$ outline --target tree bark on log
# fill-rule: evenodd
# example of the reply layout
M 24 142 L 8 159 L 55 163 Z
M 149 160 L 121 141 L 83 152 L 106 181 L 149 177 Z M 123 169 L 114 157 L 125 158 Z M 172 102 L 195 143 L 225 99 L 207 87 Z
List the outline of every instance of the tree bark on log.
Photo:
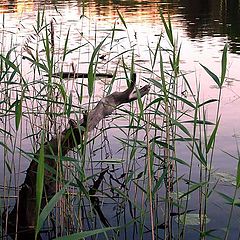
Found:
M 5 223 L 5 232 L 14 239 L 34 239 L 36 218 L 36 179 L 38 163 L 34 160 L 32 160 L 26 172 L 26 176 L 19 192 L 18 204 L 16 203 L 12 211 L 6 216 L 6 212 L 3 217 L 7 219 L 7 223 Z M 135 87 L 136 81 L 136 75 L 134 72 L 130 87 L 122 92 L 115 92 L 101 99 L 93 110 L 90 111 L 89 114 L 84 116 L 79 125 L 85 128 L 89 132 L 93 130 L 102 119 L 111 114 L 120 104 L 132 102 L 139 97 L 142 97 L 148 93 L 150 89 L 149 84 L 137 90 Z M 70 119 L 69 124 L 70 126 L 63 131 L 60 136 L 53 138 L 44 144 L 44 152 L 45 156 L 58 156 L 60 151 L 62 156 L 66 155 L 68 152 L 81 143 L 83 131 L 79 129 L 78 125 L 75 121 Z M 46 203 L 46 198 L 50 199 L 55 194 L 56 188 L 56 179 L 52 171 L 45 169 L 44 182 L 44 194 L 42 203 L 43 207 Z M 53 157 L 44 157 L 45 165 L 56 171 L 57 164 Z M 37 160 L 40 152 L 40 148 L 35 154 Z

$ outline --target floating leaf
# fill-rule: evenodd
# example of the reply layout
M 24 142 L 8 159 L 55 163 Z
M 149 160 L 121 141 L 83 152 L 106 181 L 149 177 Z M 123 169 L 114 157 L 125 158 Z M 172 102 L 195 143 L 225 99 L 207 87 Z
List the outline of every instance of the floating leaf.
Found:
M 200 221 L 202 220 L 202 222 L 204 217 L 204 221 L 206 224 L 210 222 L 210 220 L 205 214 L 205 217 L 202 213 L 201 218 L 200 220 L 200 216 L 201 215 L 192 213 L 188 213 L 184 215 L 182 215 L 180 216 L 175 218 L 176 222 L 177 222 L 181 224 L 190 225 L 194 226 L 195 225 L 200 225 Z

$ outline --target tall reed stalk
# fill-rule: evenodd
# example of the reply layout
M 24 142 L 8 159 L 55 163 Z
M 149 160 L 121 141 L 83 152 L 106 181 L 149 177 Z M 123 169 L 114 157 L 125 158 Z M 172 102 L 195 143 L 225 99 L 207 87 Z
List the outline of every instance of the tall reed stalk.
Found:
M 154 45 L 148 44 L 149 61 L 146 63 L 139 58 L 137 51 L 141 47 L 136 36 L 134 42 L 131 38 L 131 30 L 120 10 L 116 12 L 118 19 L 114 21 L 113 27 L 98 32 L 98 23 L 94 23 L 94 29 L 91 28 L 91 20 L 84 17 L 86 11 L 84 2 L 80 21 L 79 40 L 72 48 L 73 27 L 64 28 L 57 20 L 47 20 L 47 10 L 37 12 L 36 23 L 33 27 L 33 32 L 27 37 L 23 49 L 15 48 L 12 36 L 9 50 L 5 48 L 3 34 L 0 55 L 0 112 L 2 119 L 0 127 L 0 144 L 3 151 L 3 184 L 1 192 L 1 212 L 3 212 L 2 235 L 6 239 L 9 213 L 6 209 L 13 206 L 15 199 L 18 212 L 19 194 L 24 171 L 28 162 L 37 163 L 35 234 L 35 240 L 40 235 L 47 239 L 181 239 L 188 239 L 190 235 L 200 239 L 214 238 L 213 230 L 208 228 L 209 203 L 218 186 L 218 180 L 212 184 L 213 164 L 215 157 L 214 153 L 217 146 L 217 134 L 221 125 L 221 101 L 227 68 L 227 44 L 223 49 L 221 65 L 221 73 L 219 77 L 206 66 L 200 65 L 219 88 L 217 99 L 213 98 L 201 100 L 201 85 L 196 78 L 195 85 L 189 80 L 192 74 L 189 75 L 181 69 L 181 45 L 173 29 L 170 17 L 160 10 L 160 15 L 163 31 Z M 118 106 L 109 118 L 103 119 L 91 133 L 81 125 L 80 119 L 96 105 L 97 101 L 115 91 L 120 91 L 130 86 L 135 77 L 138 85 L 151 84 L 151 93 L 143 100 L 137 88 L 137 101 L 129 104 Z M 239 206 L 238 191 L 240 184 L 240 167 L 238 154 L 238 164 L 233 198 L 222 192 L 217 192 L 230 206 L 226 228 L 223 239 L 229 239 L 234 209 Z M 82 141 L 78 145 L 76 137 L 74 141 L 77 146 L 65 157 L 63 153 L 61 143 L 68 120 L 72 121 L 76 119 L 76 126 L 79 130 Z M 51 199 L 44 199 L 46 174 L 54 176 L 56 187 L 55 192 Z M 54 136 L 58 139 L 56 149 L 51 149 L 51 155 L 43 150 Z M 208 120 L 208 104 L 215 104 L 216 113 L 214 123 Z M 98 74 L 104 72 L 112 72 L 112 79 L 98 78 Z M 51 159 L 56 165 L 56 169 L 52 169 L 43 162 L 45 158 Z M 79 78 L 78 74 L 84 68 L 88 78 Z M 16 227 L 19 222 L 16 214 Z M 71 59 L 72 55 L 76 57 L 76 61 Z M 193 203 L 196 198 L 199 204 Z M 70 76 L 64 77 L 68 71 Z

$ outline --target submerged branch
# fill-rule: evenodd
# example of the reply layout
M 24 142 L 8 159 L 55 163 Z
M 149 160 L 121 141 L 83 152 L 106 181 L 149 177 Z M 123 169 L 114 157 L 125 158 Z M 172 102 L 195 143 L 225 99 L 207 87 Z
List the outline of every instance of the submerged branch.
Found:
M 139 97 L 142 97 L 148 93 L 150 89 L 149 85 L 143 86 L 140 90 L 135 89 L 136 78 L 136 74 L 133 74 L 133 78 L 130 87 L 126 90 L 122 92 L 115 92 L 101 99 L 93 110 L 89 112 L 88 116 L 84 115 L 83 119 L 78 124 L 73 120 L 69 120 L 69 127 L 64 130 L 60 135 L 53 138 L 44 144 L 45 164 L 44 187 L 44 194 L 42 203 L 42 207 L 46 206 L 46 201 L 54 195 L 56 191 L 56 177 L 57 165 L 54 156 L 59 156 L 59 152 L 63 156 L 67 154 L 68 152 L 81 143 L 84 132 L 83 128 L 88 130 L 86 131 L 92 131 L 102 119 L 111 114 L 120 104 L 132 102 Z M 35 231 L 36 211 L 36 176 L 38 164 L 37 160 L 40 150 L 35 153 L 35 157 L 31 162 L 29 167 L 27 170 L 25 180 L 21 187 L 19 194 L 19 198 L 13 209 L 6 218 L 6 212 L 2 219 L 7 219 L 7 223 L 5 225 L 5 232 L 15 239 L 24 239 L 28 238 L 33 239 Z
M 84 73 L 70 72 L 58 72 L 60 73 L 54 73 L 52 76 L 54 77 L 61 78 L 65 79 L 63 78 L 88 78 L 88 73 Z M 96 73 L 96 77 L 101 77 L 112 78 L 113 76 L 113 74 L 109 73 Z

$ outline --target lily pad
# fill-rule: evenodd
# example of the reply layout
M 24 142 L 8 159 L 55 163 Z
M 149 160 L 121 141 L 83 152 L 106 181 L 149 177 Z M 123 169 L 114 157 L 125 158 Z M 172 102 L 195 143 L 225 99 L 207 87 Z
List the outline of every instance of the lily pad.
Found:
M 175 219 L 177 223 L 179 222 L 180 224 L 184 224 L 184 216 L 185 218 L 185 225 L 200 225 L 200 220 L 199 214 L 193 213 L 187 213 L 187 214 L 179 216 L 180 217 L 175 218 Z M 209 223 L 210 221 L 210 220 L 205 214 L 205 223 Z M 203 220 L 204 215 L 202 215 L 202 219 L 201 220 Z

